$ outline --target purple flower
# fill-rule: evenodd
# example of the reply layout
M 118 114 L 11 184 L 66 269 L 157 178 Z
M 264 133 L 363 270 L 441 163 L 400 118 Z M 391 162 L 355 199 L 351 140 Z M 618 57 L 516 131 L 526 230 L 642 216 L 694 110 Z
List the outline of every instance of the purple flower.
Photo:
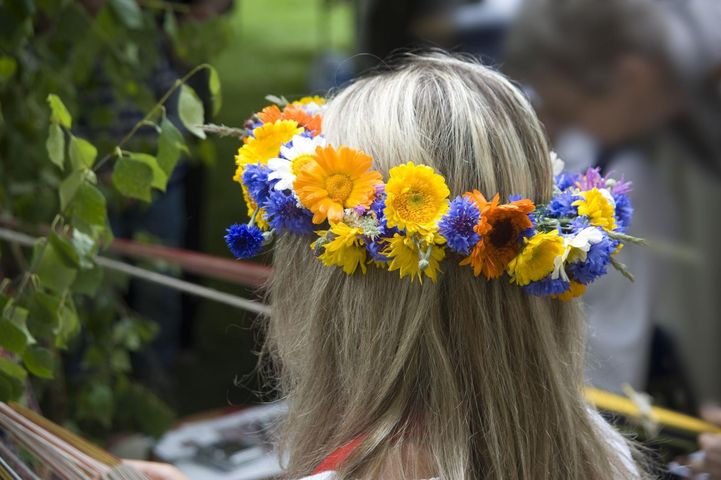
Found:
M 279 233 L 286 232 L 302 235 L 311 234 L 314 228 L 312 221 L 312 213 L 308 210 L 297 205 L 297 201 L 294 196 L 281 191 L 274 190 L 269 193 L 267 200 L 263 205 L 269 225 Z
M 464 255 L 468 255 L 473 247 L 480 239 L 478 234 L 473 230 L 480 220 L 480 213 L 478 209 L 472 201 L 464 197 L 458 196 L 450 204 L 449 209 L 439 223 L 439 230 L 442 236 L 446 239 L 448 247 L 455 252 Z
M 632 190 L 632 182 L 626 181 L 622 178 L 619 181 L 618 179 L 611 189 L 611 193 L 614 195 L 627 194 Z
M 595 188 L 605 188 L 606 184 L 605 179 L 600 173 L 600 167 L 593 168 L 588 168 L 585 174 L 580 178 L 579 183 L 579 187 L 582 191 L 586 191 Z
M 245 167 L 242 178 L 244 184 L 248 190 L 251 197 L 256 204 L 261 205 L 266 201 L 271 190 L 275 183 L 275 182 L 269 180 L 267 175 L 271 172 L 268 167 L 258 164 L 250 164 Z
M 226 244 L 236 259 L 243 259 L 253 257 L 260 253 L 264 240 L 263 234 L 259 228 L 255 226 L 250 226 L 246 224 L 233 224 L 226 230 L 227 234 L 224 237 Z
M 552 279 L 551 276 L 547 276 L 547 277 L 539 281 L 529 283 L 522 288 L 527 294 L 544 297 L 547 296 L 558 295 L 568 290 L 570 286 L 569 282 L 565 281 L 560 278 Z

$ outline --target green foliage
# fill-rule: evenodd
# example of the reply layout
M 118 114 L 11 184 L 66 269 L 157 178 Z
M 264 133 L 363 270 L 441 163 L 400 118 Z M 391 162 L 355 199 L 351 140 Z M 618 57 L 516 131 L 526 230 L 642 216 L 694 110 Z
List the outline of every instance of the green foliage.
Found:
M 181 120 L 189 132 L 202 139 L 206 137 L 205 133 L 200 127 L 204 121 L 204 111 L 202 103 L 195 93 L 189 86 L 181 86 L 178 104 L 178 111 Z
M 17 0 L 0 4 L 0 217 L 47 230 L 25 258 L 18 252 L 0 257 L 0 272 L 17 274 L 0 285 L 0 400 L 18 400 L 29 382 L 40 389 L 66 381 L 62 373 L 65 350 L 82 357 L 81 380 L 70 380 L 51 391 L 68 392 L 60 404 L 71 405 L 70 415 L 53 420 L 74 422 L 96 435 L 121 428 L 134 428 L 156 436 L 171 424 L 172 411 L 152 393 L 131 381 L 130 354 L 141 351 L 157 333 L 155 324 L 142 319 L 124 305 L 118 277 L 96 265 L 95 258 L 112 238 L 108 220 L 108 205 L 133 199 L 151 202 L 154 190 L 163 191 L 182 153 L 189 151 L 182 134 L 165 116 L 165 103 L 178 91 L 180 118 L 187 129 L 197 137 L 203 138 L 204 109 L 195 91 L 185 83 L 191 76 L 207 70 L 213 110 L 219 109 L 221 95 L 217 72 L 207 64 L 194 68 L 158 101 L 146 84 L 160 55 L 158 35 L 166 35 L 183 57 L 208 54 L 201 46 L 182 46 L 188 26 L 176 23 L 172 3 L 158 2 L 161 12 L 140 7 L 136 0 L 110 0 L 94 16 L 85 11 L 81 2 L 62 0 Z M 86 91 L 97 89 L 100 76 L 120 104 L 129 103 L 149 113 L 120 140 L 87 131 L 101 131 L 117 120 L 111 106 L 86 101 Z M 157 127 L 157 150 L 147 152 L 151 147 L 134 142 L 134 134 L 145 125 Z M 193 31 L 204 32 L 203 24 L 194 24 Z M 215 22 L 207 27 L 221 31 Z

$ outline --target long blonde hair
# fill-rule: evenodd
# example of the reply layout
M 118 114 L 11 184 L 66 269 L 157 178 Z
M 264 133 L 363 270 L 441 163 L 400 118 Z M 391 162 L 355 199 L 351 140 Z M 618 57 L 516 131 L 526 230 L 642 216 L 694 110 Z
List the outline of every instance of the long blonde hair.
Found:
M 356 437 L 364 440 L 339 471 L 339 478 L 388 478 L 389 464 L 395 464 L 393 477 L 413 478 L 429 472 L 444 479 L 607 479 L 630 478 L 594 423 L 582 398 L 583 328 L 577 304 L 529 296 L 506 280 L 488 281 L 447 259 L 437 282 L 412 282 L 376 267 L 348 277 L 340 269 L 325 267 L 313 257 L 307 237 L 287 236 L 277 240 L 273 262 L 274 274 L 269 293 L 273 311 L 267 327 L 267 351 L 277 370 L 278 388 L 289 400 L 289 414 L 282 431 L 290 478 L 306 475 L 327 455 Z M 330 143 L 358 148 L 373 156 L 374 166 L 386 176 L 391 167 L 410 161 L 430 165 L 444 175 L 453 196 L 477 187 L 486 195 L 522 194 L 541 204 L 552 194 L 552 175 L 548 148 L 541 127 L 527 101 L 503 76 L 478 64 L 439 54 L 412 57 L 400 67 L 360 79 L 333 96 L 324 117 L 324 131 Z

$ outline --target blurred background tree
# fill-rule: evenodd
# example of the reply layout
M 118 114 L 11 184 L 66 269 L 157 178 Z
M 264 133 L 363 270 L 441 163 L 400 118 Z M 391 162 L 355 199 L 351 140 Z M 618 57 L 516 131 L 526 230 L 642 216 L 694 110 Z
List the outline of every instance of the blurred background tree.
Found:
M 25 400 L 39 403 L 47 416 L 99 438 L 121 430 L 159 435 L 176 415 L 258 400 L 259 384 L 255 376 L 254 316 L 217 304 L 167 295 L 150 285 L 104 270 L 91 263 L 100 244 L 108 245 L 112 232 L 141 242 L 159 242 L 227 257 L 221 235 L 228 224 L 244 219 L 239 187 L 231 181 L 237 139 L 192 140 L 178 107 L 180 88 L 145 121 L 159 97 L 193 66 L 212 59 L 224 86 L 224 110 L 214 121 L 239 127 L 269 92 L 292 98 L 326 86 L 317 76 L 329 76 L 327 57 L 351 50 L 354 28 L 351 4 L 322 1 L 274 0 L 272 8 L 265 1 L 212 2 L 217 9 L 195 8 L 204 2 L 137 1 L 134 0 L 13 0 L 0 5 L 0 223 L 46 236 L 31 253 L 16 244 L 0 242 L 0 275 L 3 278 L 0 322 L 0 396 L 4 400 L 23 395 L 23 382 L 30 381 Z M 167 190 L 150 189 L 165 182 L 153 182 L 137 192 L 133 183 L 122 183 L 122 170 L 129 164 L 166 167 Z M 208 72 L 203 68 L 187 82 L 201 99 L 209 121 L 214 110 Z M 177 342 L 168 362 L 163 340 L 167 317 L 179 316 Z M 164 163 L 158 138 L 171 139 L 182 154 L 178 168 Z M 243 296 L 253 295 L 247 288 L 210 281 L 209 285 Z M 143 266 L 178 275 L 173 266 L 151 261 Z M 178 210 L 178 220 L 166 222 L 161 208 Z M 177 304 L 173 312 L 162 312 L 162 305 Z M 127 142 L 124 137 L 131 129 L 135 134 Z

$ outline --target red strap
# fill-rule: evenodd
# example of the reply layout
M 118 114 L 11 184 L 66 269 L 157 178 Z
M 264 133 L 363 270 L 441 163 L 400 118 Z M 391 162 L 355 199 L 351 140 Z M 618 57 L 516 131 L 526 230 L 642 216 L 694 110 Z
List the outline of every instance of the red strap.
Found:
M 361 436 L 341 447 L 336 450 L 323 460 L 317 468 L 313 471 L 313 475 L 325 472 L 333 471 L 337 471 L 339 468 L 352 453 L 359 444 L 363 441 L 364 437 Z

